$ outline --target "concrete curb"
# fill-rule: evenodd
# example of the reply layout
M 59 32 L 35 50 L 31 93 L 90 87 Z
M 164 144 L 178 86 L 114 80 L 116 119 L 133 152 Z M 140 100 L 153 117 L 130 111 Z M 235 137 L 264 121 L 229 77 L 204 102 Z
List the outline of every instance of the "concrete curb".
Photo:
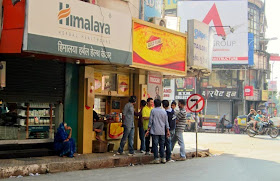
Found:
M 43 159 L 44 160 L 37 164 L 31 163 L 31 164 L 23 162 L 21 164 L 23 165 L 8 166 L 4 166 L 0 167 L 0 178 L 7 178 L 11 176 L 16 176 L 20 175 L 23 176 L 27 176 L 31 173 L 35 174 L 36 173 L 42 174 L 51 173 L 66 172 L 82 170 L 88 170 L 102 168 L 108 168 L 128 166 L 132 164 L 134 165 L 141 164 L 149 164 L 153 159 L 153 155 L 149 155 L 137 154 L 135 156 L 119 155 L 114 155 L 112 156 L 107 154 L 107 156 L 92 156 L 95 154 L 89 154 L 87 155 L 81 155 L 72 159 L 70 158 L 66 158 L 54 157 Z M 199 150 L 198 157 L 205 157 L 209 156 L 209 148 L 204 150 Z M 186 154 L 187 159 L 195 158 L 195 151 L 187 151 Z M 176 153 L 172 155 L 172 159 L 176 160 L 180 157 L 180 153 Z

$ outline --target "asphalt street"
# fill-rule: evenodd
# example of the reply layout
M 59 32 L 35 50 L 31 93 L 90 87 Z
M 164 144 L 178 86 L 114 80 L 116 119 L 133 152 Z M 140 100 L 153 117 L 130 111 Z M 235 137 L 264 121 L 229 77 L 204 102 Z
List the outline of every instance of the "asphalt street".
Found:
M 174 181 L 218 181 L 222 180 L 233 181 L 247 181 L 251 180 L 258 181 L 280 181 L 280 138 L 273 139 L 267 136 L 259 136 L 251 138 L 246 135 L 224 134 L 219 134 L 199 133 L 198 142 L 200 147 L 209 148 L 213 156 L 206 158 L 200 158 L 184 161 L 172 163 L 155 165 L 142 165 L 108 169 L 104 169 L 81 171 L 36 176 L 32 176 L 21 178 L 15 178 L 5 179 L 12 181 L 25 180 L 23 181 L 32 180 L 48 181 L 53 180 L 68 180 L 66 181 L 79 180 L 83 181 L 92 180 L 105 181 L 109 180 L 120 181 L 141 181 L 145 180 L 154 181 L 159 180 Z M 193 148 L 195 143 L 195 133 L 185 133 L 185 142 L 188 148 Z

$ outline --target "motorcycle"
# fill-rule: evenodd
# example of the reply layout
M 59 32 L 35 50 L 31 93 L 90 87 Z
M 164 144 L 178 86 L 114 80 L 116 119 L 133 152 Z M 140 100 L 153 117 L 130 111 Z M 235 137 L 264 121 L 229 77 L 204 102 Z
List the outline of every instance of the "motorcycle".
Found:
M 279 132 L 278 128 L 275 127 L 273 121 L 269 120 L 268 122 L 263 122 L 263 124 L 264 124 L 261 132 L 253 130 L 254 126 L 254 125 L 253 121 L 248 122 L 246 127 L 245 129 L 248 135 L 248 136 L 253 137 L 256 135 L 268 135 L 272 138 L 277 138 L 279 134 Z M 256 130 L 260 129 L 259 128 L 256 124 Z

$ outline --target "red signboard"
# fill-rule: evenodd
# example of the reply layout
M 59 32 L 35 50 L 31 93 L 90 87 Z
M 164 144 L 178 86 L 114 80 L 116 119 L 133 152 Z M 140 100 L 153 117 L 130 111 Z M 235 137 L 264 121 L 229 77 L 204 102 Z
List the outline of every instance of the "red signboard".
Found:
M 244 95 L 247 96 L 253 96 L 254 94 L 254 87 L 252 86 L 245 86 L 244 89 Z
M 216 129 L 216 123 L 214 122 L 203 122 L 202 125 L 202 129 Z

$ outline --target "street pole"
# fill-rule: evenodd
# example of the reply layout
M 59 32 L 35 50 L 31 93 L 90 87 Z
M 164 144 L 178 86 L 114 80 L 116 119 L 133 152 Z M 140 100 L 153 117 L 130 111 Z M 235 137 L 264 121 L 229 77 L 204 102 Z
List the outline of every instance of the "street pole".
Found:
M 198 131 L 197 128 L 198 126 L 197 119 L 198 121 L 197 117 L 197 113 L 195 110 L 195 124 L 196 138 L 196 157 L 198 157 Z M 196 85 L 195 90 L 195 95 L 197 92 L 197 81 L 199 78 L 199 72 L 197 76 L 195 76 L 195 79 Z
M 243 115 L 246 115 L 246 102 L 245 89 L 247 78 L 247 68 L 245 68 L 245 74 L 243 86 Z
M 145 5 L 144 0 L 141 0 L 141 20 L 144 20 L 144 7 Z

